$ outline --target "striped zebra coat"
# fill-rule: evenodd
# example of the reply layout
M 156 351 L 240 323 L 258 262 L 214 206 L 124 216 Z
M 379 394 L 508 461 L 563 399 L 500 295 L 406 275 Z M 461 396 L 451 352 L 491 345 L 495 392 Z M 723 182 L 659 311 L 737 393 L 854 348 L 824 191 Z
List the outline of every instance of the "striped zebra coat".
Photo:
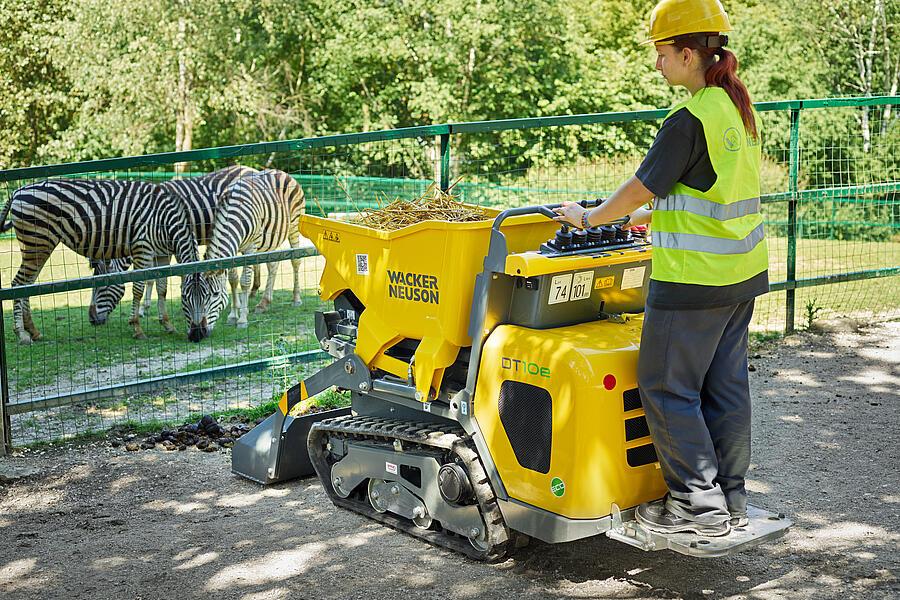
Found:
M 22 261 L 12 286 L 33 284 L 55 247 L 62 243 L 77 253 L 90 259 L 103 261 L 130 256 L 138 269 L 168 263 L 168 257 L 174 254 L 180 263 L 198 260 L 197 241 L 189 225 L 188 211 L 182 200 L 157 184 L 132 181 L 61 179 L 27 185 L 14 192 L 0 221 L 4 230 L 14 227 L 21 250 Z M 207 334 L 205 309 L 209 292 L 201 289 L 208 284 L 198 275 L 188 275 L 182 279 L 182 308 L 189 325 L 189 338 L 198 341 Z M 14 329 L 21 343 L 29 343 L 42 337 L 32 319 L 29 300 L 25 297 L 14 302 Z M 135 282 L 131 323 L 136 338 L 146 338 L 141 328 L 138 311 L 143 290 L 142 282 Z M 166 330 L 174 331 L 171 323 L 165 322 Z M 11 224 L 5 222 L 7 214 L 11 215 Z
M 226 190 L 217 206 L 213 229 L 206 248 L 205 259 L 213 259 L 276 250 L 287 238 L 292 248 L 300 247 L 299 221 L 305 210 L 305 197 L 301 186 L 287 173 L 277 170 L 266 170 L 238 180 Z M 246 266 L 238 280 L 237 269 L 230 269 L 228 277 L 231 289 L 232 308 L 227 321 L 240 327 L 247 327 L 249 298 L 252 279 L 252 267 Z M 256 308 L 256 312 L 264 312 L 271 303 L 279 262 L 267 263 L 268 275 L 264 294 Z M 299 277 L 300 259 L 293 259 L 292 264 L 294 272 L 293 303 L 298 306 L 301 302 L 301 287 Z M 223 288 L 221 272 L 213 272 L 208 288 L 217 292 L 210 296 L 214 304 L 220 296 L 219 285 Z M 219 306 L 208 306 L 209 314 L 218 313 Z
M 180 198 L 188 209 L 189 223 L 199 245 L 207 245 L 211 232 L 217 203 L 224 190 L 241 178 L 259 172 L 249 167 L 237 165 L 224 168 L 202 176 L 168 181 L 159 185 L 165 189 Z M 125 292 L 125 285 L 114 285 L 94 289 L 89 312 L 91 322 L 96 325 L 105 323 L 110 313 L 115 309 Z M 95 274 L 105 274 L 125 271 L 133 265 L 130 257 L 108 261 L 91 263 Z M 156 279 L 158 316 L 161 323 L 169 321 L 166 311 L 166 278 Z M 139 309 L 139 315 L 143 316 L 150 305 L 153 285 L 153 280 L 145 282 L 144 300 Z M 258 288 L 258 277 L 253 284 Z

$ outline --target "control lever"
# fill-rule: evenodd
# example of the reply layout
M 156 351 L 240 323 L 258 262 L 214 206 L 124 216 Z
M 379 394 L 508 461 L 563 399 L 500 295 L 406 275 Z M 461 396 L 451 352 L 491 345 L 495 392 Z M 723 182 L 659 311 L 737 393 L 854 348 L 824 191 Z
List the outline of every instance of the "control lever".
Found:
M 562 224 L 560 228 L 556 233 L 554 241 L 554 246 L 560 250 L 571 247 L 573 240 L 573 235 L 568 225 Z

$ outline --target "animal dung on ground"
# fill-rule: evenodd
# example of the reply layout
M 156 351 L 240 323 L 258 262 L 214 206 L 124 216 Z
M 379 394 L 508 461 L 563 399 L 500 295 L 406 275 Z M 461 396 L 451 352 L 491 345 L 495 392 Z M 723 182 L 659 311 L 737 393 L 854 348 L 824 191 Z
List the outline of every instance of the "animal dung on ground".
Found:
M 160 447 L 166 451 L 183 451 L 192 446 L 206 452 L 214 452 L 221 449 L 232 447 L 237 439 L 249 431 L 253 425 L 241 422 L 225 424 L 218 422 L 212 415 L 205 415 L 196 423 L 186 424 L 174 429 L 164 429 L 160 432 L 148 435 L 140 444 L 134 437 L 126 436 L 125 450 L 129 451 L 148 450 Z M 122 439 L 115 438 L 110 443 L 114 448 L 122 445 Z
M 452 192 L 453 185 L 445 192 L 436 183 L 432 183 L 420 197 L 411 201 L 396 199 L 390 202 L 385 194 L 376 200 L 380 206 L 375 209 L 367 209 L 360 212 L 359 216 L 349 222 L 381 230 L 395 230 L 424 221 L 433 220 L 451 222 L 466 222 L 486 220 L 490 218 L 483 208 L 462 203 Z

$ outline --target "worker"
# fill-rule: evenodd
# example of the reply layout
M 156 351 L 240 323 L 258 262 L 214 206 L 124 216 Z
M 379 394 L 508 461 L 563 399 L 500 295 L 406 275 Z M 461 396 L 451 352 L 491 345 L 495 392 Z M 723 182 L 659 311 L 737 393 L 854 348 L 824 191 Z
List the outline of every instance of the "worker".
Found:
M 638 368 L 640 395 L 668 493 L 664 499 L 637 507 L 636 519 L 648 529 L 664 533 L 691 532 L 705 536 L 720 536 L 748 523 L 745 478 L 749 467 L 751 406 L 747 362 L 748 329 L 756 297 L 768 291 L 768 258 L 760 207 L 760 124 L 747 90 L 736 74 L 737 57 L 725 48 L 731 28 L 727 14 L 718 0 L 661 0 L 651 12 L 649 41 L 656 46 L 656 68 L 670 85 L 687 88 L 691 98 L 670 110 L 645 158 L 635 174 L 599 206 L 588 211 L 576 203 L 563 203 L 555 220 L 585 228 L 626 217 L 629 225 L 651 224 L 653 246 L 652 271 L 645 311 Z

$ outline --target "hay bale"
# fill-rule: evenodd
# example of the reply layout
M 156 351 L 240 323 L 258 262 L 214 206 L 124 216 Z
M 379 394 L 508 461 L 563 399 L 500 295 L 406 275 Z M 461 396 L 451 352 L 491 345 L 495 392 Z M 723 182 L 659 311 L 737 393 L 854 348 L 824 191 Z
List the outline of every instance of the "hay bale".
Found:
M 379 208 L 360 211 L 359 215 L 349 222 L 360 224 L 371 228 L 388 231 L 400 229 L 423 221 L 432 220 L 450 222 L 467 222 L 489 220 L 490 216 L 480 207 L 467 205 L 459 201 L 452 191 L 453 185 L 447 191 L 441 190 L 437 183 L 432 183 L 420 197 L 411 201 L 396 199 L 389 201 L 385 195 L 378 200 Z

